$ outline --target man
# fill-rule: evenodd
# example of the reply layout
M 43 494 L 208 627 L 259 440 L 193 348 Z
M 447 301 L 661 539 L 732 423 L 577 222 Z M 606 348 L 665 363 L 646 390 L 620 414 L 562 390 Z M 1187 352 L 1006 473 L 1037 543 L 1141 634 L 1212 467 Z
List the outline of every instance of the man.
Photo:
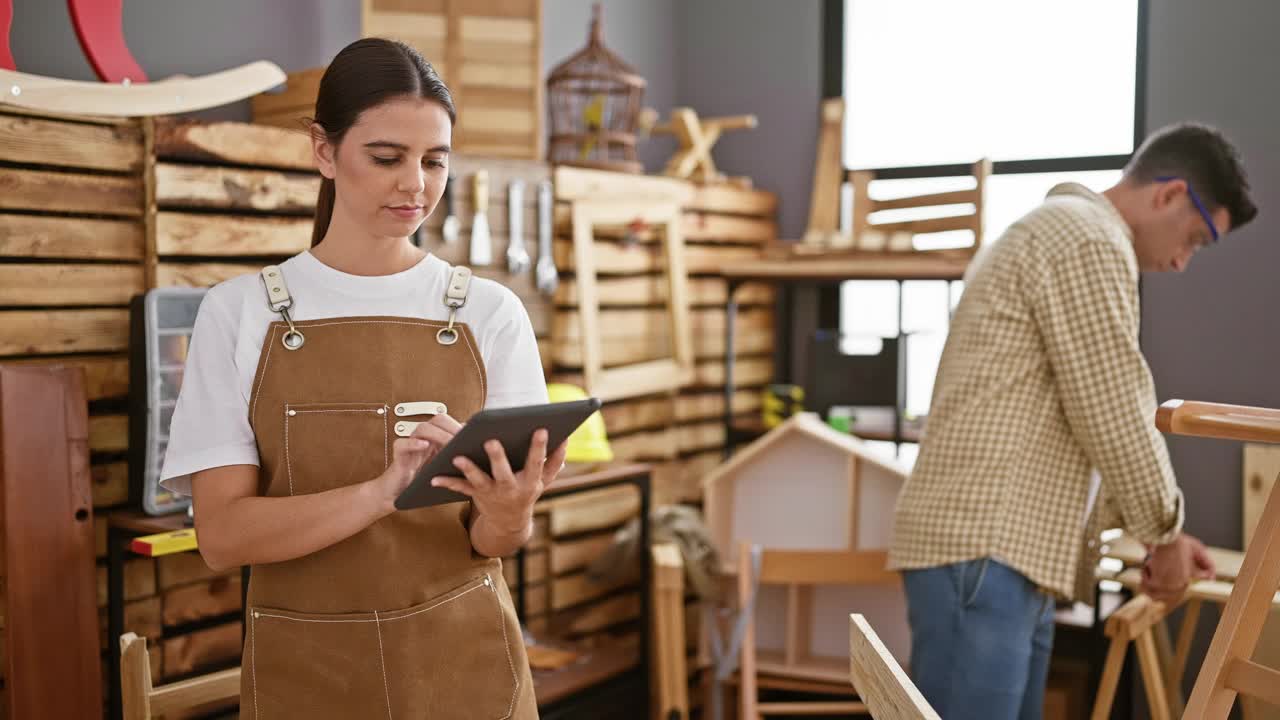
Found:
M 1100 531 L 1120 526 L 1150 548 L 1143 588 L 1156 599 L 1178 598 L 1193 577 L 1210 577 L 1214 569 L 1201 542 L 1182 532 L 1184 508 L 1163 439 L 1154 425 L 1156 402 L 1152 377 L 1139 348 L 1139 271 L 1183 271 L 1196 251 L 1250 221 L 1257 214 L 1237 152 L 1216 129 L 1185 123 L 1159 130 L 1137 150 L 1117 185 L 1099 194 L 1073 182 L 1056 186 L 1041 205 L 1013 225 L 973 260 L 940 364 L 921 452 L 897 505 L 890 563 L 903 571 L 912 636 L 912 672 L 922 692 L 946 720 L 1040 718 L 1052 642 L 1054 598 L 1092 601 Z

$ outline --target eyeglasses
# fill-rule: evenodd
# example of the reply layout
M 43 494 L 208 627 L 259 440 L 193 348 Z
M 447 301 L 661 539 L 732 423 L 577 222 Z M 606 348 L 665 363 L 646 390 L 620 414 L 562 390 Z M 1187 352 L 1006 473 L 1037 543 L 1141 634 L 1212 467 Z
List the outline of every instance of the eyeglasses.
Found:
M 1166 182 L 1176 180 L 1183 180 L 1186 184 L 1188 194 L 1192 202 L 1201 215 L 1211 234 L 1213 244 L 1219 242 L 1219 233 L 1206 207 L 1190 184 L 1183 178 L 1175 176 L 1161 176 L 1154 179 L 1158 182 Z

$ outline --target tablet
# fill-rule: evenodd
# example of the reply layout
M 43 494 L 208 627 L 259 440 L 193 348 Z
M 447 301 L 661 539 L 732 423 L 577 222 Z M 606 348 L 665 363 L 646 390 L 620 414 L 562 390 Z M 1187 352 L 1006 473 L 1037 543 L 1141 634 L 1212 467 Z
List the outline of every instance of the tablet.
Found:
M 501 442 L 513 471 L 518 472 L 523 468 L 535 431 L 544 427 L 548 432 L 548 453 L 552 452 L 602 405 L 598 397 L 589 399 L 529 406 L 483 410 L 473 416 L 444 448 L 419 469 L 410 485 L 398 496 L 394 507 L 403 510 L 468 500 L 466 496 L 443 487 L 432 487 L 431 480 L 438 476 L 464 477 L 463 472 L 453 465 L 453 459 L 460 455 L 470 459 L 486 472 L 490 472 L 489 458 L 483 447 L 489 440 L 496 439 Z

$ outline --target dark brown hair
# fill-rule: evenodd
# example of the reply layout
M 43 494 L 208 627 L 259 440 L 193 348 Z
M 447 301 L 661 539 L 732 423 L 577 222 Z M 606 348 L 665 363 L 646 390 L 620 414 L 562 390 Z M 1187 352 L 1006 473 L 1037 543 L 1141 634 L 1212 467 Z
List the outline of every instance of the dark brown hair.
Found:
M 451 122 L 456 122 L 456 113 L 451 92 L 428 61 L 416 50 L 400 41 L 378 38 L 364 38 L 351 43 L 336 55 L 325 71 L 319 85 L 313 121 L 335 148 L 363 112 L 395 97 L 407 95 L 433 100 L 441 104 L 447 112 Z M 331 220 L 336 191 L 333 179 L 322 178 L 316 207 L 311 246 L 315 247 L 324 238 Z
M 1159 129 L 1148 137 L 1130 160 L 1125 170 L 1125 176 L 1143 184 L 1161 177 L 1180 177 L 1187 182 L 1211 209 L 1226 207 L 1230 217 L 1230 231 L 1249 223 L 1257 215 L 1257 208 L 1249 194 L 1249 183 L 1237 150 L 1219 130 L 1206 125 L 1195 123 L 1180 123 Z

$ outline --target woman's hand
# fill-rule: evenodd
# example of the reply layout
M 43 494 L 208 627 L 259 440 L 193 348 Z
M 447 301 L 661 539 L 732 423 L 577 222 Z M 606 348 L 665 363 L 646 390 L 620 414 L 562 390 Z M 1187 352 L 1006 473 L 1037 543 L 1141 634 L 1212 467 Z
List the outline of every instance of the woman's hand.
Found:
M 370 482 L 379 506 L 386 515 L 395 511 L 394 502 L 403 490 L 408 487 L 419 468 L 446 446 L 463 426 L 446 413 L 418 425 L 409 437 L 397 438 L 393 444 L 391 463 L 383 473 Z
M 491 473 L 486 473 L 474 463 L 464 457 L 455 458 L 454 465 L 465 474 L 465 478 L 441 476 L 431 480 L 434 486 L 444 487 L 470 497 L 478 518 L 482 518 L 492 531 L 503 536 L 522 536 L 526 534 L 532 518 L 532 508 L 544 490 L 557 476 L 564 464 L 567 445 L 563 444 L 548 456 L 547 451 L 548 437 L 546 429 L 539 429 L 534 433 L 525 463 L 520 473 L 513 472 L 504 449 L 498 440 L 490 440 L 484 446 L 490 462 Z

